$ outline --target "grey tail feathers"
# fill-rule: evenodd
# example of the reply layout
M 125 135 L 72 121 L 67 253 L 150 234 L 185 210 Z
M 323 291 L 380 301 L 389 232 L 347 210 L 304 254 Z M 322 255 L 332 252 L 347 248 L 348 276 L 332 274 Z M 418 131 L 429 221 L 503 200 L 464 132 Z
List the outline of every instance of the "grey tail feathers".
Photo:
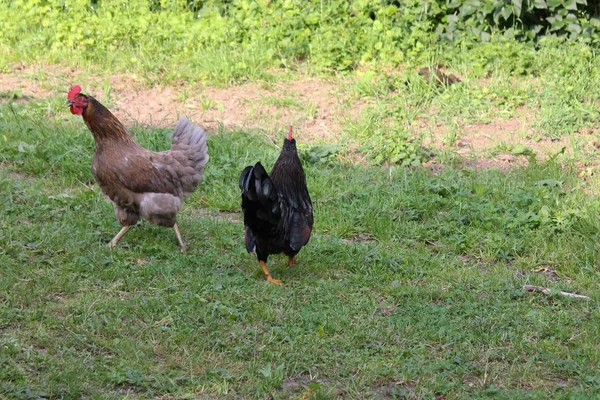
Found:
M 174 131 L 171 149 L 175 156 L 183 167 L 184 174 L 181 178 L 184 194 L 186 196 L 194 192 L 201 181 L 204 173 L 204 167 L 209 159 L 206 132 L 202 128 L 197 126 L 186 118 L 182 117 L 178 122 Z

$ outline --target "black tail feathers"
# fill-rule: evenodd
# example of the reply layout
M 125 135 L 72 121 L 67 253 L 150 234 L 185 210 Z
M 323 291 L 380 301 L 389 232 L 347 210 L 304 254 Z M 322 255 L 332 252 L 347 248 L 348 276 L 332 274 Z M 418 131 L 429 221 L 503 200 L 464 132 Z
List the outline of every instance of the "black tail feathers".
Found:
M 248 202 L 247 206 L 252 205 L 252 208 L 256 209 L 257 217 L 272 223 L 278 223 L 280 212 L 280 207 L 277 190 L 273 182 L 260 162 L 253 166 L 249 166 L 244 169 L 240 177 L 239 186 L 242 191 L 242 197 L 244 202 Z

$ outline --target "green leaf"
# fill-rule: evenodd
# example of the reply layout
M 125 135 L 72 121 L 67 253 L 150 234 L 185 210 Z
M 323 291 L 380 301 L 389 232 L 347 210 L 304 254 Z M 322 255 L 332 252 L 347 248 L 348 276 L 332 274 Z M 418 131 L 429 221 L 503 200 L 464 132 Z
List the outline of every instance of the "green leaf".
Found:
M 564 19 L 565 22 L 569 23 L 578 24 L 578 25 L 580 24 L 579 21 L 574 13 L 568 13 Z
M 577 4 L 575 0 L 566 0 L 564 3 L 564 5 L 565 9 L 573 11 L 576 11 L 577 9 Z
M 537 9 L 548 9 L 548 7 L 545 0 L 534 0 L 533 2 L 533 6 Z
M 553 179 L 546 179 L 544 180 L 536 181 L 534 185 L 540 187 L 544 186 L 551 187 L 561 187 L 563 183 L 563 181 L 561 181 Z
M 556 31 L 562 29 L 566 24 L 563 20 L 561 16 L 557 16 L 555 17 L 548 17 L 547 20 L 551 25 L 550 30 L 552 31 Z
M 543 29 L 543 25 L 533 25 L 530 30 L 535 34 L 537 34 Z
M 513 39 L 515 36 L 515 29 L 511 27 L 505 31 L 503 36 L 508 38 Z
M 498 25 L 500 22 L 500 14 L 501 16 L 502 7 L 499 7 L 494 11 L 493 18 L 495 24 Z
M 398 10 L 395 6 L 391 5 L 383 9 L 382 14 L 386 16 L 391 16 L 395 14 Z
M 449 24 L 458 22 L 458 16 L 456 15 L 450 14 L 452 15 L 447 15 L 447 20 Z
M 481 9 L 482 14 L 483 12 L 483 15 L 489 15 L 493 13 L 496 9 L 499 6 L 495 3 L 485 3 Z
M 567 31 L 574 35 L 577 35 L 581 33 L 582 29 L 580 25 L 578 24 L 573 23 L 569 23 L 566 28 Z
M 519 17 L 521 16 L 522 8 L 522 0 L 512 0 L 512 3 L 515 11 L 515 15 Z
M 511 154 L 516 155 L 529 155 L 533 154 L 533 150 L 525 145 L 519 144 L 520 145 L 515 145 L 511 150 Z
M 479 7 L 468 4 L 469 5 L 464 5 L 460 10 L 460 15 L 464 17 L 467 17 L 471 15 L 477 11 Z
M 547 4 L 548 8 L 553 9 L 554 9 L 564 4 L 562 0 L 547 0 Z
M 508 7 L 502 7 L 501 12 L 500 12 L 503 18 L 507 21 L 508 21 L 511 16 L 512 15 L 513 15 L 512 9 Z

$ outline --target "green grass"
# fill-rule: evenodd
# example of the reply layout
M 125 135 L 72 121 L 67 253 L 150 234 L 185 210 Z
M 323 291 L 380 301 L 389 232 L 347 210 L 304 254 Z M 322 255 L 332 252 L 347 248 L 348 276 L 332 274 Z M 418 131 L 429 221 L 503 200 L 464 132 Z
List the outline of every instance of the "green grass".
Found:
M 575 135 L 586 128 L 596 126 L 599 116 L 600 93 L 595 83 L 600 77 L 600 60 L 587 46 L 577 43 L 566 45 L 550 42 L 542 45 L 538 52 L 512 42 L 501 45 L 491 44 L 476 50 L 456 51 L 447 62 L 451 71 L 461 74 L 463 82 L 447 87 L 426 84 L 413 67 L 398 71 L 373 68 L 358 72 L 355 79 L 347 80 L 345 89 L 353 98 L 368 102 L 358 117 L 345 120 L 345 128 L 349 135 L 363 144 L 370 145 L 364 138 L 373 136 L 372 145 L 367 152 L 377 162 L 384 160 L 398 162 L 398 154 L 404 152 L 411 139 L 423 139 L 415 134 L 415 123 L 422 121 L 431 126 L 444 126 L 451 131 L 466 125 L 484 124 L 513 119 L 518 120 L 533 132 L 533 138 L 555 140 Z M 460 138 L 461 132 L 455 132 L 456 137 L 449 138 L 449 144 Z M 518 49 L 524 54 L 518 59 L 511 53 Z M 526 70 L 516 71 L 510 69 L 525 64 Z M 421 129 L 419 133 L 426 136 L 429 132 Z M 554 62 L 558 59 L 562 60 L 559 65 Z M 413 150 L 407 153 L 417 156 Z
M 305 11 L 297 3 L 237 2 L 226 12 L 212 6 L 202 13 L 190 12 L 182 2 L 162 2 L 161 10 L 150 12 L 146 1 L 120 2 L 77 0 L 58 8 L 47 2 L 14 0 L 0 5 L 0 70 L 10 70 L 17 64 L 57 63 L 75 69 L 74 76 L 42 68 L 24 77 L 58 96 L 33 99 L 14 89 L 0 91 L 0 397 L 20 399 L 55 398 L 440 398 L 573 399 L 599 396 L 599 233 L 596 160 L 584 128 L 597 129 L 600 67 L 595 48 L 588 43 L 544 39 L 535 44 L 500 39 L 475 46 L 437 42 L 420 19 L 413 25 L 409 11 L 402 25 L 376 24 L 360 5 L 348 10 L 346 1 L 311 2 Z M 315 211 L 315 230 L 296 267 L 288 270 L 285 257 L 271 257 L 271 274 L 285 282 L 283 288 L 267 284 L 254 256 L 244 251 L 237 179 L 242 168 L 259 160 L 270 167 L 278 155 L 285 132 L 220 130 L 210 138 L 210 157 L 204 182 L 180 213 L 180 227 L 191 251 L 181 255 L 173 232 L 141 222 L 112 251 L 105 246 L 119 229 L 111 204 L 102 196 L 89 171 L 95 143 L 81 120 L 64 109 L 64 94 L 74 79 L 100 89 L 94 94 L 109 106 L 116 101 L 109 75 L 120 72 L 133 76 L 137 86 L 177 84 L 179 102 L 199 94 L 199 84 L 227 85 L 250 81 L 275 92 L 258 100 L 262 104 L 301 111 L 310 120 L 319 114 L 317 105 L 274 90 L 278 81 L 296 78 L 297 72 L 324 76 L 338 88 L 339 107 L 350 110 L 338 143 L 299 143 Z M 529 167 L 501 171 L 466 169 L 451 148 L 471 125 L 492 123 L 510 119 L 527 120 L 533 140 L 569 138 L 571 156 L 553 154 L 545 161 L 523 143 L 498 142 L 487 154 L 507 153 L 531 157 Z M 415 74 L 418 67 L 443 63 L 464 82 L 448 87 L 430 86 Z M 446 127 L 437 159 L 448 164 L 437 174 L 419 166 L 432 155 L 421 147 L 436 125 Z M 143 146 L 162 151 L 170 146 L 169 130 L 134 126 L 131 130 Z M 524 283 L 589 295 L 591 302 L 522 291 Z M 224 107 L 200 94 L 201 110 Z M 578 174 L 581 162 L 588 165 L 584 175 Z
M 299 121 L 311 121 L 321 118 L 318 102 L 305 101 L 289 93 L 278 93 L 275 83 L 302 75 L 324 77 L 340 87 L 338 109 L 349 110 L 341 119 L 343 138 L 338 145 L 351 152 L 357 149 L 372 163 L 390 162 L 405 165 L 416 165 L 429 159 L 431 154 L 420 147 L 434 137 L 443 145 L 432 151 L 442 154 L 464 137 L 467 126 L 512 120 L 523 125 L 522 140 L 568 140 L 568 150 L 588 163 L 591 157 L 585 148 L 593 138 L 578 134 L 596 125 L 599 117 L 600 91 L 596 84 L 600 79 L 600 63 L 594 42 L 545 37 L 534 43 L 517 41 L 495 34 L 492 41 L 474 44 L 469 40 L 447 43 L 431 32 L 432 27 L 427 21 L 426 2 L 408 2 L 397 9 L 373 2 L 335 0 L 301 3 L 290 1 L 281 3 L 245 1 L 225 2 L 166 1 L 161 3 L 136 0 L 123 4 L 112 1 L 75 0 L 67 5 L 54 7 L 45 1 L 15 0 L 0 4 L 0 22 L 6 26 L 5 32 L 0 32 L 0 70 L 5 71 L 32 65 L 36 71 L 25 75 L 43 89 L 63 93 L 76 81 L 93 87 L 108 105 L 115 101 L 110 76 L 118 73 L 131 77 L 137 87 L 171 85 L 179 91 L 175 97 L 179 102 L 195 96 L 202 111 L 223 109 L 224 105 L 198 94 L 205 85 L 233 85 L 251 81 L 274 92 L 251 105 L 250 118 L 270 123 L 258 107 L 262 104 L 282 109 L 271 119 L 278 120 L 282 112 L 300 112 Z M 448 87 L 426 84 L 415 72 L 420 68 L 440 64 L 462 77 L 462 83 Z M 19 91 L 8 90 L 0 93 L 0 100 L 21 97 Z M 58 64 L 72 70 L 74 74 L 66 75 L 63 69 L 44 68 L 45 63 Z M 445 128 L 443 134 L 435 136 L 438 125 Z M 201 13 L 192 9 L 200 3 L 203 7 Z M 377 12 L 376 22 L 369 11 Z M 361 106 L 354 109 L 353 99 Z
M 119 228 L 110 203 L 102 197 L 90 171 L 94 142 L 81 120 L 65 111 L 60 97 L 46 100 L 0 104 L 0 200 L 3 216 L 0 221 L 0 394 L 8 398 L 302 398 L 479 398 L 590 398 L 600 394 L 599 358 L 600 316 L 597 291 L 600 226 L 597 218 L 600 202 L 588 192 L 599 179 L 581 180 L 570 164 L 555 159 L 506 172 L 446 168 L 436 175 L 423 168 L 369 166 L 344 162 L 335 148 L 300 147 L 304 165 L 315 210 L 315 229 L 309 245 L 300 252 L 298 266 L 288 270 L 284 257 L 270 258 L 271 273 L 286 284 L 281 287 L 266 284 L 254 255 L 245 254 L 242 226 L 230 212 L 239 212 L 238 176 L 243 167 L 259 160 L 270 167 L 278 155 L 280 147 L 265 139 L 264 132 L 220 131 L 209 138 L 210 160 L 203 183 L 181 212 L 180 227 L 191 251 L 180 255 L 173 231 L 143 223 L 128 233 L 115 250 L 105 246 Z M 169 148 L 169 130 L 132 128 L 138 142 L 156 151 Z M 591 302 L 523 292 L 523 284 L 534 284 L 589 295 Z M 536 273 L 542 266 L 553 273 Z

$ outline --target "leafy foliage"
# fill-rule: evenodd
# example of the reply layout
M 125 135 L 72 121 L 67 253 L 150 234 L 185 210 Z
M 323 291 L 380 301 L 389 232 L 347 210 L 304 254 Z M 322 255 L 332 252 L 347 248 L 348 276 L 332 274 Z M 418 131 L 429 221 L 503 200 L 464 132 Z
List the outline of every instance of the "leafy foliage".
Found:
M 331 160 L 342 150 L 342 146 L 335 144 L 326 144 L 328 145 L 314 146 L 307 150 L 300 150 L 300 157 L 303 161 L 307 161 L 311 163 L 327 162 Z
M 466 32 L 483 41 L 490 41 L 494 28 L 499 29 L 506 38 L 519 38 L 533 40 L 545 35 L 560 36 L 567 35 L 572 39 L 580 37 L 582 38 L 598 40 L 598 28 L 600 28 L 600 19 L 591 15 L 598 14 L 595 2 L 591 1 L 589 6 L 587 0 L 569 0 L 565 1 L 555 0 L 450 0 L 447 5 L 447 26 L 438 28 L 445 29 L 444 37 L 455 38 Z
M 196 0 L 135 0 L 125 3 L 113 0 L 98 1 L 82 0 L 51 2 L 44 0 L 15 0 L 0 3 L 0 23 L 5 27 L 0 33 L 0 67 L 6 68 L 10 62 L 41 54 L 49 61 L 108 66 L 116 65 L 125 70 L 138 69 L 145 72 L 149 78 L 206 80 L 230 83 L 263 76 L 265 66 L 291 67 L 305 60 L 320 69 L 342 71 L 354 69 L 358 64 L 383 62 L 391 65 L 426 59 L 436 52 L 441 39 L 451 39 L 471 45 L 478 42 L 491 40 L 500 31 L 504 36 L 528 40 L 537 39 L 543 35 L 564 35 L 597 41 L 600 19 L 591 16 L 598 11 L 584 0 L 462 0 L 390 1 L 360 0 L 313 0 L 309 1 L 225 0 L 200 1 Z

